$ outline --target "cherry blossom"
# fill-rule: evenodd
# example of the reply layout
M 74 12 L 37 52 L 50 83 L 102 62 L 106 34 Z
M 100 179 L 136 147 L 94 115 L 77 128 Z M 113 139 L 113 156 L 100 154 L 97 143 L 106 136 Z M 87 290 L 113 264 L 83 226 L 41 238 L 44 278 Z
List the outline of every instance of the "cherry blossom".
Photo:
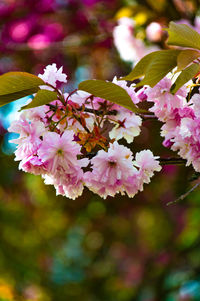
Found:
M 38 74 L 48 86 L 42 86 L 58 93 L 58 99 L 42 106 L 24 110 L 12 124 L 8 130 L 19 134 L 19 138 L 12 141 L 18 145 L 15 152 L 16 160 L 20 161 L 18 169 L 37 175 L 41 175 L 46 185 L 53 185 L 57 193 L 72 199 L 79 197 L 83 192 L 85 186 L 102 197 L 114 196 L 118 193 L 125 194 L 132 198 L 138 191 L 143 190 L 144 183 L 149 183 L 155 171 L 160 171 L 161 167 L 157 161 L 158 157 L 154 157 L 149 149 L 136 154 L 135 161 L 132 151 L 127 147 L 117 142 L 123 138 L 129 143 L 133 142 L 134 138 L 140 134 L 140 128 L 142 124 L 142 118 L 131 111 L 107 100 L 95 96 L 83 91 L 77 90 L 64 94 L 56 87 L 57 81 L 67 83 L 66 76 L 62 71 L 62 67 L 57 68 L 55 63 L 46 67 L 43 74 Z M 136 93 L 134 85 L 128 86 L 126 81 L 119 80 L 115 77 L 112 81 L 127 92 L 135 105 L 151 94 L 147 87 Z
M 56 87 L 56 82 L 58 81 L 64 83 L 68 82 L 67 81 L 67 75 L 62 72 L 63 71 L 63 67 L 60 67 L 58 70 L 55 63 L 51 65 L 49 65 L 44 69 L 44 73 L 43 74 L 39 74 L 38 77 L 39 77 L 47 83 L 55 87 Z
M 116 116 L 115 117 L 115 121 L 116 125 L 114 127 L 109 133 L 110 138 L 113 139 L 119 140 L 122 138 L 127 139 L 125 140 L 129 143 L 133 142 L 134 137 L 138 136 L 140 133 L 140 127 L 142 123 L 142 119 L 138 116 L 133 113 L 126 113 L 122 111 Z

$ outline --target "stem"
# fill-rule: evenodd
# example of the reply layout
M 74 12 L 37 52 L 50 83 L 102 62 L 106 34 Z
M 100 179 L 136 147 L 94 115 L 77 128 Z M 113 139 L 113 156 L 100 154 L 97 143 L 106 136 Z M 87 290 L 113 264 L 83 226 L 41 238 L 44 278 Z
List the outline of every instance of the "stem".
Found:
M 186 164 L 186 160 L 181 158 L 176 158 L 170 157 L 172 158 L 160 158 L 159 160 L 161 165 L 179 165 Z
M 90 100 L 90 101 L 92 108 L 92 112 L 95 116 L 96 121 L 99 127 L 100 127 L 100 123 L 98 117 L 98 116 L 95 111 L 93 101 L 93 96 L 89 98 Z
M 46 83 L 46 85 L 52 88 L 56 91 L 59 96 L 59 100 L 61 101 L 64 106 L 65 106 L 65 100 L 63 95 L 57 88 L 52 85 L 48 83 Z
M 140 114 L 138 115 L 141 116 L 141 117 L 144 121 L 149 120 L 153 120 L 151 119 L 158 120 L 158 118 L 154 115 Z
M 174 204 L 175 204 L 180 201 L 183 200 L 192 192 L 200 185 L 200 182 L 197 183 L 189 190 L 184 194 L 182 195 L 174 201 L 169 202 L 168 201 L 167 206 Z
M 87 133 L 90 133 L 89 128 L 88 130 L 87 126 L 84 126 L 81 121 L 79 117 L 75 115 L 74 114 L 73 118 L 76 119 L 85 130 Z
M 70 96 L 74 94 L 74 93 L 78 91 L 78 89 L 76 89 L 71 92 L 69 94 L 66 99 L 66 104 Z
M 105 116 L 106 115 L 117 115 L 117 111 L 115 110 L 110 111 L 106 114 L 104 113 L 106 112 L 104 112 L 100 110 L 94 110 L 96 109 L 92 110 L 94 109 L 85 108 L 85 110 L 83 111 L 90 113 L 92 113 L 98 115 L 103 115 L 103 112 Z
M 53 131 L 54 131 L 59 123 L 67 117 L 67 115 L 64 115 L 59 121 L 55 122 L 54 126 L 52 130 Z

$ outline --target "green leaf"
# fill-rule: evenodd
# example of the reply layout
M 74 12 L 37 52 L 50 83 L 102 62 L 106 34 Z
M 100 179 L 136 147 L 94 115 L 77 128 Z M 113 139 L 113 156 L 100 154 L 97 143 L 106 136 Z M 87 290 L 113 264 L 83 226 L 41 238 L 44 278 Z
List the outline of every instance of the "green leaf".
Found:
M 119 79 L 120 80 L 127 80 L 132 81 L 141 77 L 144 76 L 148 65 L 149 65 L 156 56 L 158 52 L 161 52 L 159 51 L 155 51 L 157 52 L 153 52 L 143 57 L 136 65 L 130 73 L 126 76 Z
M 162 50 L 164 51 L 159 51 L 154 58 L 147 67 L 144 79 L 139 83 L 136 86 L 148 85 L 152 87 L 153 87 L 173 69 L 177 64 L 177 56 L 179 55 L 180 51 L 181 50 Z
M 200 66 L 198 64 L 194 63 L 193 64 L 183 70 L 178 77 L 175 82 L 172 86 L 170 90 L 172 94 L 175 94 L 178 90 L 181 87 L 195 76 L 200 70 Z
M 143 80 L 135 86 L 137 86 L 148 85 L 152 87 L 156 84 L 168 73 L 176 66 L 177 62 L 177 56 L 179 55 L 180 51 L 181 50 L 161 50 L 163 51 L 159 51 L 153 52 L 141 59 L 129 75 L 125 77 L 124 77 L 120 79 L 129 80 L 133 80 L 140 77 L 144 75 L 145 76 Z
M 134 112 L 139 112 L 143 111 L 136 107 L 127 92 L 122 88 L 114 83 L 101 80 L 88 80 L 81 82 L 79 85 L 79 89 L 87 92 L 92 94 L 93 95 L 115 103 L 124 107 Z
M 32 102 L 27 105 L 23 107 L 22 107 L 20 111 L 26 109 L 28 109 L 41 106 L 49 103 L 53 101 L 58 99 L 57 93 L 55 92 L 43 89 L 42 89 L 40 90 L 39 90 L 33 99 Z
M 177 24 L 173 22 L 170 22 L 169 24 L 169 28 L 167 29 L 169 36 L 169 38 L 167 42 L 168 44 L 173 45 L 185 47 L 189 48 L 200 49 L 200 35 L 193 29 L 189 26 L 185 24 Z
M 38 91 L 40 85 L 44 85 L 45 83 L 43 80 L 36 76 L 25 72 L 9 72 L 0 76 L 0 106 L 2 106 L 10 102 L 26 96 L 28 96 Z
M 182 70 L 188 66 L 191 62 L 199 57 L 200 57 L 200 52 L 196 50 L 188 49 L 184 50 L 182 50 L 178 56 L 177 59 L 177 72 L 181 71 Z
M 0 95 L 0 107 L 5 105 L 11 102 L 24 97 L 27 96 L 32 95 L 32 94 L 37 92 L 38 90 L 38 88 L 35 88 L 31 89 L 25 90 L 18 92 L 12 93 L 4 95 Z

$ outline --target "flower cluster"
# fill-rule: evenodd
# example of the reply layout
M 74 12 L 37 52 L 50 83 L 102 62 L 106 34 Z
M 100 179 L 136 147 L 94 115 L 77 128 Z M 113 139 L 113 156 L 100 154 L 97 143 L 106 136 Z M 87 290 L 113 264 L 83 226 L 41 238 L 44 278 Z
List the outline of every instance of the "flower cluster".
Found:
M 11 142 L 18 144 L 15 154 L 15 160 L 20 161 L 19 168 L 26 172 L 42 176 L 46 184 L 54 185 L 57 193 L 73 199 L 81 195 L 85 186 L 102 197 L 113 196 L 117 193 L 126 194 L 132 198 L 139 191 L 143 190 L 143 184 L 149 182 L 155 171 L 160 171 L 161 167 L 159 164 L 158 157 L 154 157 L 150 150 L 144 150 L 136 154 L 134 160 L 132 150 L 117 142 L 123 138 L 129 143 L 133 142 L 134 137 L 139 135 L 142 122 L 141 117 L 130 111 L 118 105 L 92 95 L 83 91 L 74 91 L 71 93 L 62 93 L 57 87 L 58 83 L 66 83 L 67 76 L 62 72 L 62 68 L 58 69 L 55 64 L 46 67 L 44 73 L 38 76 L 43 79 L 47 86 L 42 86 L 41 89 L 55 89 L 60 97 L 56 100 L 46 105 L 34 108 L 24 110 L 20 115 L 18 120 L 14 121 L 9 128 L 10 132 L 19 133 L 19 137 Z M 136 105 L 140 100 L 141 95 L 135 92 L 133 86 L 127 86 L 126 82 L 122 81 L 118 82 L 116 78 L 112 81 L 124 88 L 130 96 Z
M 194 169 L 198 172 L 200 172 L 200 119 L 200 95 L 196 93 L 187 102 L 188 90 L 186 84 L 173 95 L 170 92 L 170 88 L 172 84 L 172 80 L 166 77 L 159 82 L 154 88 L 147 87 L 145 91 L 148 100 L 154 104 L 150 109 L 160 121 L 164 123 L 161 129 L 161 136 L 165 137 L 163 144 L 164 146 L 169 147 L 174 151 L 178 151 L 178 153 L 182 158 L 187 160 L 187 165 L 193 164 Z

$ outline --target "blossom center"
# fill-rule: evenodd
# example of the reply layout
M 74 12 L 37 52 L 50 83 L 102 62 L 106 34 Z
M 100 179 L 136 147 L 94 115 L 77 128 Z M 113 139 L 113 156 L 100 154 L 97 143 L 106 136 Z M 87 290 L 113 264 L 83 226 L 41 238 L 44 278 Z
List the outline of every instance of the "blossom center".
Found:
M 63 150 L 62 149 L 58 149 L 57 152 L 58 155 L 63 155 Z
M 116 166 L 116 162 L 112 161 L 110 161 L 108 162 L 109 166 L 113 167 Z

